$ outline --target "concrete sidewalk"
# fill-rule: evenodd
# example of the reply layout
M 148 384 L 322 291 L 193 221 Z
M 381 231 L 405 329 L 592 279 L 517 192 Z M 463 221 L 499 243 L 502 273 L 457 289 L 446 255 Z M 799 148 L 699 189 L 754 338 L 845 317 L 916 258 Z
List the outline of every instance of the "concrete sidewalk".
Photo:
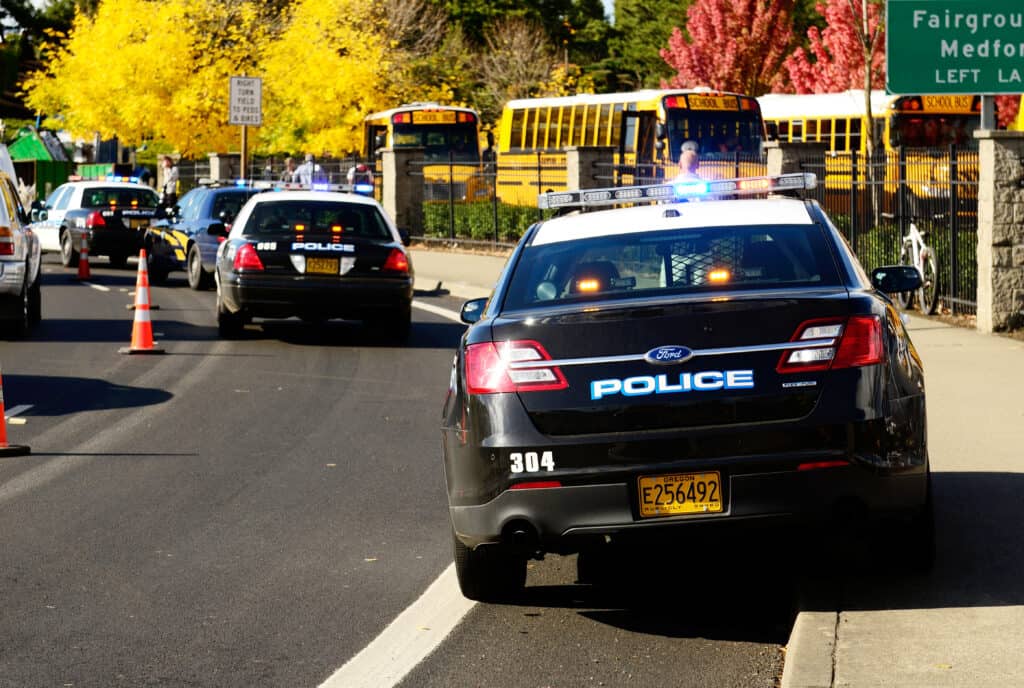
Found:
M 809 602 L 797 618 L 787 649 L 782 688 L 854 688 L 884 686 L 916 688 L 1024 686 L 1024 439 L 1024 342 L 946 325 L 938 321 L 910 316 L 909 330 L 926 367 L 930 453 L 936 501 L 937 561 L 933 573 L 919 578 L 882 571 L 830 572 L 829 588 L 821 598 Z M 466 298 L 488 295 L 506 259 L 450 252 L 413 250 L 418 289 L 433 290 L 438 280 L 454 295 Z

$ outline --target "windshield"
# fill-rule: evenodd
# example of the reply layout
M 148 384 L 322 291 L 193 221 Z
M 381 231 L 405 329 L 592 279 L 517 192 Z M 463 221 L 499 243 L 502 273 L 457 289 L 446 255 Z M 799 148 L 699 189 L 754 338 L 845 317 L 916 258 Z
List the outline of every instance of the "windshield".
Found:
M 476 162 L 480 160 L 476 125 L 472 123 L 450 125 L 429 125 L 397 124 L 393 125 L 393 144 L 394 148 L 411 147 L 421 147 L 425 149 L 425 159 L 429 161 L 447 161 L 451 150 L 455 162 Z
M 254 190 L 245 190 L 243 191 L 227 192 L 216 194 L 213 201 L 212 214 L 212 218 L 222 219 L 229 222 L 235 218 L 242 207 L 250 197 L 257 192 Z
M 840 284 L 840 278 L 820 225 L 798 225 L 726 227 L 675 230 L 601 237 L 526 247 L 512 277 L 504 310 L 514 310 L 539 306 L 613 299 L 653 297 L 661 295 L 788 287 L 831 286 Z
M 916 115 L 895 115 L 891 125 L 892 145 L 911 147 L 947 147 L 951 144 L 977 149 L 979 144 L 972 134 L 980 127 L 980 115 L 956 114 Z
M 357 237 L 390 241 L 392 237 L 389 227 L 374 205 L 349 203 L 335 201 L 306 201 L 282 200 L 257 203 L 251 212 L 242 233 L 246 235 L 290 234 L 339 236 L 343 238 Z
M 686 141 L 692 140 L 697 142 L 701 159 L 712 160 L 721 157 L 732 159 L 734 153 L 760 153 L 762 144 L 762 119 L 756 110 L 730 111 L 702 111 L 674 108 L 667 111 L 668 119 L 669 151 L 672 162 L 678 162 L 682 144 Z
M 159 204 L 159 198 L 155 192 L 149 189 L 142 188 L 116 187 L 97 187 L 83 190 L 82 207 L 108 207 L 114 205 L 120 207 L 156 208 Z

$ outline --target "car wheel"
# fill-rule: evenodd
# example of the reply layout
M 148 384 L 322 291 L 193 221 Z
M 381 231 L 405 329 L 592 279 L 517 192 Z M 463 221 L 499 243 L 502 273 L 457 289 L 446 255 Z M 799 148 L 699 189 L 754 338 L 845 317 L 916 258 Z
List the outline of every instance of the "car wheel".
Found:
M 29 310 L 28 317 L 30 325 L 36 325 L 40 323 L 42 319 L 41 286 L 41 276 L 37 276 L 33 284 L 29 289 L 28 295 L 29 301 Z
M 77 267 L 79 260 L 79 252 L 74 249 L 73 242 L 70 231 L 65 230 L 61 235 L 60 239 L 61 255 L 61 262 L 64 267 Z
M 196 290 L 205 290 L 209 289 L 213 281 L 212 275 L 203 269 L 201 257 L 198 247 L 194 243 L 189 250 L 187 258 L 187 270 L 188 282 L 191 289 Z
M 166 267 L 157 265 L 158 266 L 150 266 L 147 268 L 150 284 L 155 285 L 163 285 L 167 280 L 169 275 L 169 271 Z
M 243 331 L 245 319 L 242 313 L 231 313 L 222 302 L 219 291 L 216 302 L 216 311 L 218 331 L 219 336 L 226 339 L 232 339 L 240 337 Z
M 928 249 L 922 260 L 922 285 L 917 294 L 917 302 L 920 312 L 925 315 L 934 315 L 938 309 L 939 291 L 940 286 L 937 265 L 933 249 Z
M 30 328 L 30 291 L 27 287 L 23 287 L 19 296 L 11 298 L 13 301 L 11 311 L 14 314 L 12 318 L 0 322 L 2 324 L 4 333 L 11 338 L 21 338 L 25 336 Z
M 366 324 L 372 332 L 386 342 L 400 344 L 407 341 L 411 330 L 411 307 L 405 307 L 396 311 L 392 311 L 385 314 L 371 316 L 366 320 Z
M 123 269 L 127 264 L 127 254 L 113 254 L 107 257 L 112 268 Z
M 522 594 L 525 584 L 527 572 L 527 558 L 499 545 L 491 545 L 472 550 L 460 541 L 454 534 L 452 534 L 456 572 L 461 592 L 469 599 L 486 602 L 500 602 L 516 600 Z

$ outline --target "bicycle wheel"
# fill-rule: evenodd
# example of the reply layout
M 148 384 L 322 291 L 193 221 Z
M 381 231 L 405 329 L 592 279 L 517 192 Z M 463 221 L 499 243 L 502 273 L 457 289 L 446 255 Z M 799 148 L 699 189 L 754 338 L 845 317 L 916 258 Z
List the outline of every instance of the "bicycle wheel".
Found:
M 894 297 L 900 308 L 905 310 L 911 308 L 914 302 L 914 291 L 896 293 Z M 901 250 L 899 264 L 903 265 L 914 266 L 911 253 L 911 248 L 905 242 Z
M 939 281 L 936 261 L 934 251 L 930 248 L 924 248 L 922 258 L 922 285 L 917 294 L 919 310 L 926 315 L 933 315 L 938 309 Z

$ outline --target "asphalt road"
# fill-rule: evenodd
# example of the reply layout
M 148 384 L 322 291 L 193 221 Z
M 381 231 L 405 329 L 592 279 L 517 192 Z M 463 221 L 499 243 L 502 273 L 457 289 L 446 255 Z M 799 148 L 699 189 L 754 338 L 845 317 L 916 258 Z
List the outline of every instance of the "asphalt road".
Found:
M 12 442 L 32 445 L 32 456 L 0 460 L 0 686 L 316 686 L 369 643 L 451 563 L 451 551 L 438 434 L 440 410 L 461 325 L 417 309 L 410 344 L 400 348 L 378 345 L 355 324 L 332 323 L 320 330 L 292 320 L 250 328 L 242 341 L 218 341 L 213 314 L 214 294 L 190 291 L 179 273 L 153 292 L 155 336 L 168 355 L 137 358 L 117 354 L 130 338 L 135 271 L 94 267 L 90 287 L 47 257 L 42 325 L 27 341 L 0 342 L 6 408 L 32 405 L 8 431 Z M 403 686 L 514 686 L 643 685 L 771 687 L 778 680 L 795 597 L 793 575 L 775 542 L 730 543 L 631 555 L 620 583 L 605 589 L 576 585 L 574 558 L 550 557 L 530 568 L 528 595 L 521 605 L 476 605 L 444 643 L 404 679 Z M 419 294 L 417 300 L 455 310 L 459 302 L 445 295 Z

